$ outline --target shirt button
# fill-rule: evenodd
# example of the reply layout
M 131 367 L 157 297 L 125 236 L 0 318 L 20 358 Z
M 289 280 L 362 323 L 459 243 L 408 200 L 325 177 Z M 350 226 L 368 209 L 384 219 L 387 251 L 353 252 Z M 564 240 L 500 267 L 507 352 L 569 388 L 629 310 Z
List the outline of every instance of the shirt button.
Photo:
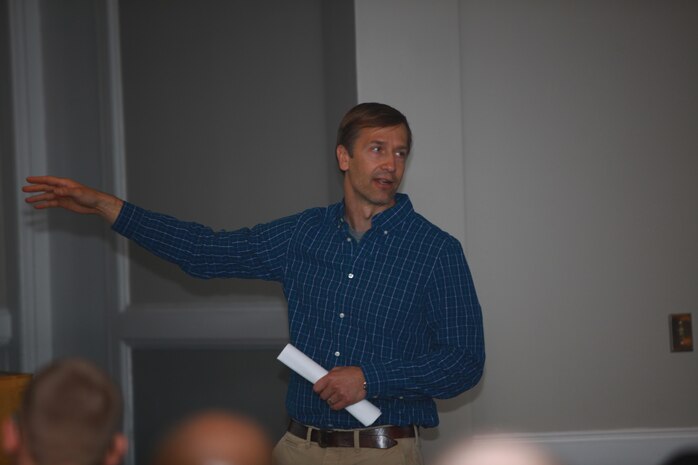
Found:
M 333 354 L 337 357 L 341 356 L 340 355 L 340 352 L 338 351 L 337 351 Z
M 346 238 L 347 242 L 351 242 L 351 238 L 349 237 Z
M 402 400 L 405 398 L 403 396 L 399 396 L 399 399 Z
M 387 235 L 388 233 L 387 229 L 386 231 L 385 229 L 383 232 L 384 235 Z
M 349 279 L 351 279 L 355 276 L 354 275 L 353 273 L 349 273 L 348 276 Z
M 344 318 L 345 316 L 345 314 L 344 313 L 340 313 L 339 316 L 340 318 Z

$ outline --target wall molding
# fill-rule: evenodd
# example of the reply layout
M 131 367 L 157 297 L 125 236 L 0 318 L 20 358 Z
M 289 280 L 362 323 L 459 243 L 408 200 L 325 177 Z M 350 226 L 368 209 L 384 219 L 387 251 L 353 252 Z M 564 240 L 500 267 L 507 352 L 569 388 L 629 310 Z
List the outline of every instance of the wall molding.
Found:
M 2 348 L 10 343 L 12 339 L 12 316 L 8 308 L 0 307 L 0 348 Z
M 38 0 L 9 0 L 9 6 L 13 101 L 15 179 L 17 187 L 23 185 L 27 176 L 33 174 L 44 174 L 47 170 L 47 157 L 45 133 L 45 121 L 40 8 Z M 16 220 L 19 256 L 18 270 L 19 282 L 19 332 L 18 336 L 21 371 L 32 372 L 52 358 L 52 318 L 50 264 L 50 241 L 48 231 L 48 215 L 28 208 L 22 195 L 17 195 L 17 219 Z
M 272 344 L 276 345 L 288 342 L 287 307 L 281 299 L 266 298 L 268 299 L 235 299 L 223 302 L 209 302 L 178 304 L 162 304 L 132 305 L 117 318 L 115 331 L 132 347 L 151 346 L 174 347 L 197 345 L 234 346 L 254 347 Z
M 618 430 L 581 431 L 519 434 L 513 436 L 540 445 L 556 454 L 566 465 L 659 465 L 674 453 L 689 447 L 698 448 L 698 426 L 689 428 L 645 428 Z
M 102 152 L 104 171 L 102 175 L 106 190 L 123 199 L 127 198 L 126 165 L 126 154 L 124 126 L 123 94 L 119 23 L 119 0 L 104 0 L 98 3 L 98 20 L 102 28 L 100 36 L 103 57 L 100 63 L 102 69 L 100 73 L 103 80 L 101 110 L 103 122 L 103 138 L 104 144 Z M 123 462 L 130 465 L 135 464 L 135 449 L 134 398 L 132 385 L 131 348 L 120 328 L 124 327 L 124 319 L 128 320 L 127 312 L 130 302 L 128 243 L 126 239 L 118 236 L 113 239 L 113 248 L 107 252 L 105 275 L 109 292 L 106 304 L 108 308 L 108 346 L 110 370 L 117 379 L 122 391 L 124 411 L 123 430 L 130 444 Z

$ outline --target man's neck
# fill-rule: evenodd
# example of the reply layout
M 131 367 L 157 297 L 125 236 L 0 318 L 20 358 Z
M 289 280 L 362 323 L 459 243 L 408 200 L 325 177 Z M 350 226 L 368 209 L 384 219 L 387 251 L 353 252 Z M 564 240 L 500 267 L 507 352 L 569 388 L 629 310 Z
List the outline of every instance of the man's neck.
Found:
M 372 218 L 376 215 L 390 208 L 395 204 L 395 199 L 391 204 L 381 205 L 376 205 L 356 202 L 349 199 L 345 198 L 345 220 L 348 222 L 351 229 L 360 234 L 364 233 L 370 229 L 372 225 Z

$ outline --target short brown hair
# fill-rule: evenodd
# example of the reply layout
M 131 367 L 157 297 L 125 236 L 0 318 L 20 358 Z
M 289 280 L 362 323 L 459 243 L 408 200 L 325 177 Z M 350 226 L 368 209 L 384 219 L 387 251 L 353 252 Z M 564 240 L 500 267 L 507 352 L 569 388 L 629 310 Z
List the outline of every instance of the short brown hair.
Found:
M 358 136 L 359 131 L 364 128 L 380 128 L 404 125 L 407 131 L 408 140 L 407 145 L 408 153 L 411 149 L 412 143 L 412 135 L 410 127 L 405 116 L 400 112 L 391 106 L 384 104 L 372 102 L 358 104 L 347 112 L 341 121 L 338 129 L 336 146 L 344 146 L 351 156 L 353 150 L 353 146 Z
M 119 390 L 103 371 L 91 363 L 80 359 L 65 359 L 52 362 L 37 374 L 27 388 L 18 417 L 21 437 L 38 465 L 72 464 L 81 465 L 95 465 L 101 463 L 110 449 L 121 424 L 122 402 Z

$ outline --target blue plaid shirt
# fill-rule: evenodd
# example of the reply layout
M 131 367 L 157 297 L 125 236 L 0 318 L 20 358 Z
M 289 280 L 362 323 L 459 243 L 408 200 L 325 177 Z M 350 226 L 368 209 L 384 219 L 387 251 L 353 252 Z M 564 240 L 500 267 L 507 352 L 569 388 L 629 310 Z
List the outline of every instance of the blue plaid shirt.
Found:
M 470 272 L 459 242 L 415 212 L 407 195 L 397 194 L 396 205 L 372 218 L 372 226 L 359 242 L 352 238 L 344 218 L 343 201 L 325 208 L 315 208 L 265 224 L 230 232 L 216 232 L 199 224 L 184 222 L 125 203 L 113 229 L 161 257 L 177 264 L 188 274 L 201 278 L 254 278 L 281 282 L 288 302 L 290 340 L 295 346 L 328 370 L 336 366 L 361 366 L 367 382 L 367 398 L 383 411 L 376 424 L 436 426 L 439 420 L 433 398 L 450 398 L 474 386 L 480 378 L 485 358 L 481 312 Z M 291 377 L 286 403 L 289 415 L 305 424 L 323 428 L 357 428 L 363 426 L 346 411 L 334 411 L 312 391 L 312 385 L 294 373 Z

